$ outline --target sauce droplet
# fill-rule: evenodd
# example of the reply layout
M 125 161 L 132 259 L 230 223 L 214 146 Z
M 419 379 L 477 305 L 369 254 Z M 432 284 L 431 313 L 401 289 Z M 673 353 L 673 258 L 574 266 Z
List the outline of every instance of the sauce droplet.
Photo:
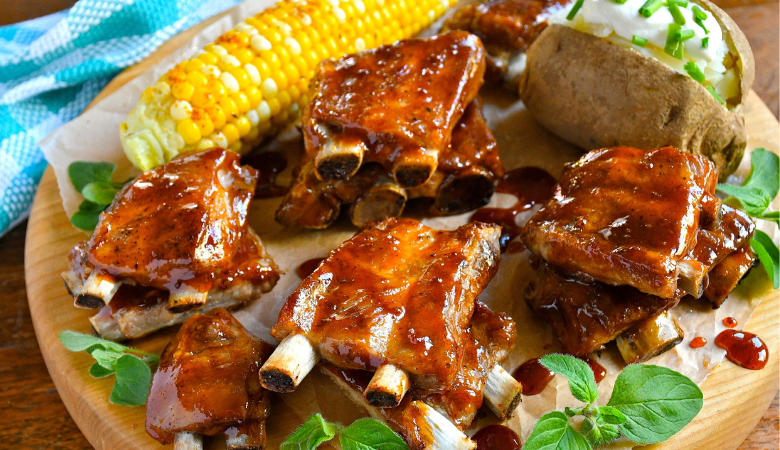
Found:
M 478 209 L 469 220 L 475 222 L 494 223 L 502 226 L 502 234 L 500 240 L 502 251 L 512 250 L 512 252 L 523 251 L 518 247 L 509 248 L 510 241 L 519 235 L 523 228 L 516 223 L 516 216 L 522 212 L 529 210 L 536 204 L 543 203 L 552 197 L 557 180 L 543 169 L 535 167 L 522 167 L 508 171 L 499 182 L 495 190 L 497 192 L 515 195 L 518 199 L 516 204 L 509 208 L 499 208 L 487 207 Z
M 734 363 L 746 369 L 757 370 L 763 369 L 766 365 L 768 360 L 768 349 L 765 344 L 759 337 L 754 334 L 747 332 L 728 329 L 721 332 L 715 339 L 715 344 L 719 347 L 727 351 L 726 357 Z
M 732 317 L 725 317 L 722 322 L 725 327 L 729 328 L 735 328 L 738 324 L 737 320 Z
M 700 348 L 707 344 L 707 340 L 705 338 L 701 337 L 696 337 L 690 342 L 689 346 L 692 348 Z
M 268 151 L 251 154 L 246 156 L 241 159 L 242 164 L 251 166 L 259 171 L 259 177 L 255 191 L 255 198 L 258 199 L 270 198 L 282 196 L 287 192 L 288 188 L 276 184 L 276 178 L 287 166 L 287 158 L 283 153 L 275 151 Z
M 520 450 L 522 447 L 519 438 L 515 432 L 504 425 L 494 424 L 481 429 L 471 438 L 477 444 L 477 450 Z
M 543 366 L 538 358 L 534 358 L 523 363 L 514 371 L 513 376 L 522 386 L 522 395 L 535 395 L 541 393 L 552 380 L 556 374 Z
M 304 279 L 313 273 L 319 265 L 325 258 L 314 258 L 309 260 L 305 261 L 298 266 L 296 270 L 296 274 L 302 279 Z
M 586 362 L 591 369 L 593 371 L 596 383 L 600 383 L 606 376 L 607 372 L 605 368 L 599 364 L 596 360 L 587 357 L 582 360 Z

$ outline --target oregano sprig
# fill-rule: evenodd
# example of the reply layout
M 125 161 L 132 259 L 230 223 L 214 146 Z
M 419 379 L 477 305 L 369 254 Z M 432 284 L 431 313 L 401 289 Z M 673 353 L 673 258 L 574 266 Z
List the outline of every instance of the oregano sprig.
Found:
M 623 436 L 639 444 L 663 442 L 679 431 L 695 417 L 703 406 L 703 396 L 698 386 L 682 374 L 661 366 L 635 364 L 627 366 L 619 375 L 607 406 L 595 406 L 598 394 L 593 372 L 586 363 L 569 355 L 553 354 L 542 357 L 540 362 L 550 370 L 567 378 L 572 395 L 586 405 L 573 408 L 567 406 L 564 412 L 554 411 L 543 415 L 538 421 L 524 446 L 524 450 L 591 450 L 607 444 Z M 579 430 L 575 428 L 570 419 L 576 416 L 583 416 Z
M 93 162 L 77 161 L 69 164 L 68 171 L 69 178 L 73 186 L 85 199 L 79 206 L 78 210 L 70 219 L 71 223 L 78 228 L 88 231 L 93 231 L 98 222 L 99 214 L 111 204 L 116 195 L 131 178 L 122 182 L 112 182 L 111 179 L 116 168 L 116 164 L 105 162 Z
M 325 420 L 320 413 L 316 413 L 311 416 L 281 444 L 280 450 L 313 450 L 319 447 L 322 443 L 330 441 L 338 434 L 340 443 L 343 450 L 409 450 L 407 446 L 402 439 L 383 423 L 371 418 L 359 419 L 347 427 Z
M 151 368 L 159 363 L 159 355 L 132 348 L 110 341 L 89 335 L 70 331 L 63 331 L 59 336 L 60 342 L 69 350 L 75 352 L 85 351 L 91 355 L 96 361 L 91 367 L 89 371 L 94 378 L 103 378 L 113 374 L 116 380 L 109 399 L 112 403 L 129 406 L 136 406 L 145 404 L 149 391 L 152 377 Z
M 751 154 L 751 173 L 741 186 L 728 184 L 718 184 L 717 190 L 729 196 L 726 201 L 738 201 L 746 213 L 755 218 L 771 221 L 780 226 L 780 212 L 776 211 L 766 212 L 771 203 L 777 196 L 780 189 L 780 158 L 775 154 L 762 148 L 755 148 Z M 750 241 L 751 246 L 765 269 L 775 289 L 780 288 L 780 271 L 779 252 L 777 247 L 770 236 L 760 230 L 756 230 Z

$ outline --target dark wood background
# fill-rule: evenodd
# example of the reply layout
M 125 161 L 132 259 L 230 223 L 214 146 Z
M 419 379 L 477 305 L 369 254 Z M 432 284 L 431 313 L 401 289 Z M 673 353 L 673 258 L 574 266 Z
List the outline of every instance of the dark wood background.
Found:
M 0 239 L 0 409 L 5 417 L 0 423 L 0 448 L 53 450 L 64 449 L 90 449 L 89 444 L 70 417 L 59 397 L 47 371 L 36 340 L 27 303 L 23 262 L 26 222 L 21 224 Z M 752 0 L 715 0 L 736 22 L 745 33 L 750 41 L 756 59 L 756 78 L 753 88 L 778 118 L 779 63 L 780 57 L 778 28 L 780 24 L 778 1 Z M 0 0 L 0 25 L 27 20 L 70 7 L 76 1 L 70 0 Z M 780 425 L 778 418 L 778 398 L 776 398 L 755 430 L 743 444 L 739 450 L 767 450 L 780 448 L 778 444 Z

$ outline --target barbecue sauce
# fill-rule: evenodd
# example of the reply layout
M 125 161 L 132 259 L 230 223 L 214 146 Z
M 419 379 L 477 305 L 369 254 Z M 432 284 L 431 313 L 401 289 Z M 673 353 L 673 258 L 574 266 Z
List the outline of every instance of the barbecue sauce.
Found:
M 259 176 L 254 196 L 255 199 L 263 199 L 283 196 L 288 191 L 287 187 L 276 185 L 276 177 L 287 167 L 288 161 L 283 153 L 275 151 L 268 151 L 256 153 L 243 157 L 241 163 L 253 167 L 259 171 Z
M 515 432 L 506 426 L 498 424 L 494 424 L 481 429 L 471 438 L 477 445 L 476 450 L 519 450 L 522 448 L 519 438 Z
M 737 320 L 732 317 L 725 317 L 722 322 L 725 327 L 729 328 L 735 328 L 738 324 Z
M 689 346 L 692 348 L 697 349 L 695 348 L 700 348 L 707 344 L 707 340 L 705 338 L 701 337 L 696 337 L 690 342 Z
M 502 251 L 521 252 L 525 247 L 513 246 L 510 250 L 509 243 L 521 233 L 522 227 L 516 224 L 516 216 L 521 213 L 530 210 L 534 205 L 546 202 L 552 197 L 556 183 L 556 179 L 543 169 L 535 167 L 522 167 L 511 170 L 505 174 L 496 187 L 496 192 L 510 194 L 519 198 L 516 204 L 509 208 L 501 208 L 487 207 L 478 209 L 469 220 L 475 222 L 495 223 L 502 227 L 501 244 Z
M 754 334 L 742 331 L 727 329 L 720 333 L 715 340 L 715 345 L 727 351 L 726 357 L 734 363 L 744 368 L 752 370 L 759 370 L 765 367 L 769 358 L 767 345 L 758 337 Z
M 552 380 L 556 374 L 541 364 L 539 358 L 535 358 L 525 362 L 515 369 L 513 376 L 522 386 L 522 395 L 535 395 L 541 393 Z
M 296 274 L 302 279 L 306 278 L 314 272 L 319 265 L 325 258 L 314 258 L 303 262 L 296 269 Z
M 582 360 L 586 362 L 594 374 L 594 376 L 596 383 L 600 383 L 606 376 L 607 372 L 605 368 L 599 364 L 596 360 L 587 357 Z

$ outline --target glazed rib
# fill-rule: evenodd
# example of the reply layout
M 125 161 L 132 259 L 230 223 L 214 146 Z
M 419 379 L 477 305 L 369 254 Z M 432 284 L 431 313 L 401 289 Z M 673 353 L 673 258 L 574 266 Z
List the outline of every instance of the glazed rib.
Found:
M 190 442 L 199 440 L 194 435 L 225 436 L 230 449 L 262 449 L 265 445 L 265 421 L 268 416 L 270 403 L 268 394 L 260 385 L 256 376 L 257 370 L 272 351 L 272 346 L 249 334 L 230 313 L 222 309 L 216 309 L 204 315 L 196 315 L 188 320 L 162 354 L 159 368 L 154 375 L 147 403 L 146 430 L 155 439 L 164 444 L 182 440 Z
M 437 168 L 439 156 L 448 147 L 453 128 L 470 102 L 476 97 L 485 70 L 484 49 L 476 36 L 463 32 L 451 32 L 425 39 L 412 39 L 346 56 L 336 61 L 326 60 L 319 65 L 313 81 L 312 100 L 304 112 L 303 125 L 306 151 L 313 160 L 318 179 L 328 181 L 347 178 L 355 174 L 363 161 L 381 163 L 401 187 L 412 187 L 425 183 Z
M 748 242 L 734 252 L 731 253 L 717 264 L 712 269 L 709 273 L 709 284 L 704 292 L 704 296 L 711 301 L 713 308 L 719 308 L 726 299 L 730 293 L 738 284 L 754 265 L 755 261 L 755 257 L 749 243 Z

